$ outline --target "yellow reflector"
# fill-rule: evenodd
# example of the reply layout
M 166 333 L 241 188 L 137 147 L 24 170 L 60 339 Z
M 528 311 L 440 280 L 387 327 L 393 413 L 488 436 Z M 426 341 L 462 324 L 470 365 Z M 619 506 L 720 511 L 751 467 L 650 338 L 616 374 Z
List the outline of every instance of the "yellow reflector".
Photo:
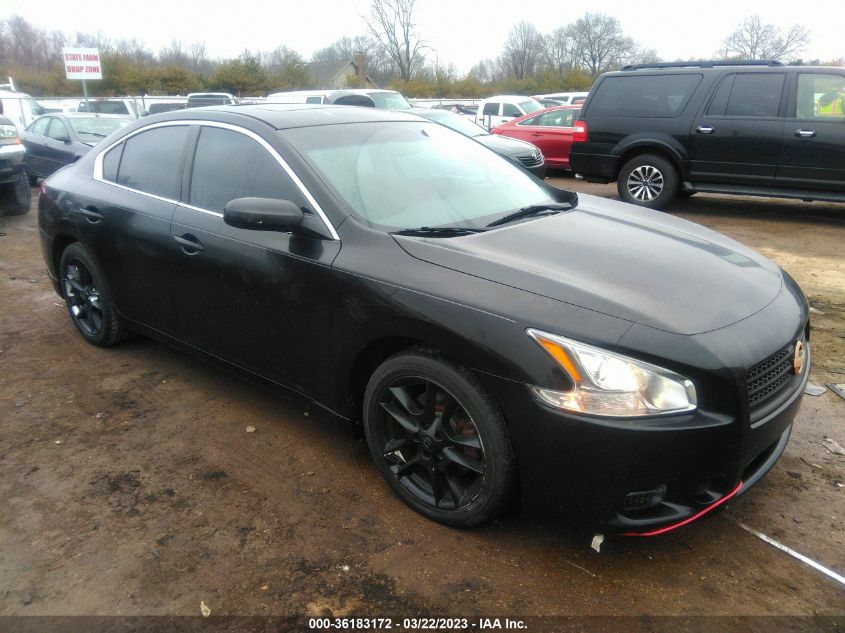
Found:
M 539 342 L 548 353 L 568 372 L 575 382 L 580 382 L 581 378 L 580 374 L 566 352 L 561 346 L 554 342 L 540 338 Z

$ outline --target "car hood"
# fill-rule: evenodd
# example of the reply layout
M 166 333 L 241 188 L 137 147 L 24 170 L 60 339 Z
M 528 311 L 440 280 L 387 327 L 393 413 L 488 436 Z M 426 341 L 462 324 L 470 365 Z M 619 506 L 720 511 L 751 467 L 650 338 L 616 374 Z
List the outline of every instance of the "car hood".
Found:
M 452 238 L 395 237 L 402 248 L 417 259 L 574 305 L 674 333 L 690 335 L 718 329 L 744 319 L 767 306 L 779 294 L 783 279 L 780 269 L 774 263 L 729 238 L 699 225 L 654 211 L 582 194 L 575 210 L 505 226 L 493 231 Z
M 476 140 L 497 153 L 510 156 L 518 156 L 529 155 L 535 151 L 540 151 L 537 147 L 530 143 L 523 141 L 499 135 L 489 134 L 475 137 Z

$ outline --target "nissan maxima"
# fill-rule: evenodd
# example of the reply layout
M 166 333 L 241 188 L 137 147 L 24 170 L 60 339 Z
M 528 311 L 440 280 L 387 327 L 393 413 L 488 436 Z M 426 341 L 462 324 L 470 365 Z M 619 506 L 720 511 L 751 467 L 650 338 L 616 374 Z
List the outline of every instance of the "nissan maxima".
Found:
M 448 128 L 401 112 L 339 106 L 222 106 L 151 116 L 119 130 L 43 184 L 39 204 L 40 237 L 47 268 L 79 334 L 93 345 L 110 346 L 137 332 L 232 366 L 316 403 L 333 415 L 361 424 L 379 473 L 402 500 L 424 516 L 456 527 L 489 521 L 512 504 L 627 534 L 654 535 L 675 528 L 712 511 L 753 486 L 784 452 L 809 372 L 808 303 L 792 278 L 772 262 L 717 232 L 659 212 L 553 188 L 482 145 Z

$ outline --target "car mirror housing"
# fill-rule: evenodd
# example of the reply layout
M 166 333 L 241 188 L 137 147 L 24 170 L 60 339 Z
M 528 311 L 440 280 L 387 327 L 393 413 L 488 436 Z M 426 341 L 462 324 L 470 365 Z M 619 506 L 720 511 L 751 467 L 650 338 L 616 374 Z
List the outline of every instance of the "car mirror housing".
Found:
M 281 199 L 250 197 L 233 199 L 225 205 L 223 213 L 224 222 L 232 227 L 254 230 L 281 231 L 296 231 L 302 223 L 304 215 L 302 210 L 290 200 Z

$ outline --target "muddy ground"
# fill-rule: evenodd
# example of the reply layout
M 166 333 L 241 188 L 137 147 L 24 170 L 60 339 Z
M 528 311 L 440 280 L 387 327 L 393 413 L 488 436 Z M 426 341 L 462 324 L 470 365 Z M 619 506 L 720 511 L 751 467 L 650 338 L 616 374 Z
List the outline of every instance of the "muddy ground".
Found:
M 201 600 L 216 615 L 581 615 L 845 615 L 845 587 L 743 530 L 737 519 L 842 574 L 845 569 L 845 458 L 831 453 L 821 444 L 826 436 L 845 446 L 845 401 L 831 393 L 805 398 L 786 454 L 766 479 L 724 513 L 655 539 L 612 539 L 597 553 L 589 548 L 585 533 L 513 514 L 485 528 L 461 531 L 430 523 L 401 504 L 381 481 L 362 443 L 348 428 L 299 401 L 284 399 L 245 380 L 142 337 L 106 351 L 86 344 L 76 333 L 43 268 L 34 212 L 0 221 L 0 341 L 0 615 L 199 615 Z M 669 211 L 726 233 L 772 258 L 796 278 L 814 305 L 812 345 L 815 383 L 845 382 L 845 206 L 700 195 L 674 204 Z M 615 189 L 559 177 L 552 181 L 577 190 L 615 198 Z

